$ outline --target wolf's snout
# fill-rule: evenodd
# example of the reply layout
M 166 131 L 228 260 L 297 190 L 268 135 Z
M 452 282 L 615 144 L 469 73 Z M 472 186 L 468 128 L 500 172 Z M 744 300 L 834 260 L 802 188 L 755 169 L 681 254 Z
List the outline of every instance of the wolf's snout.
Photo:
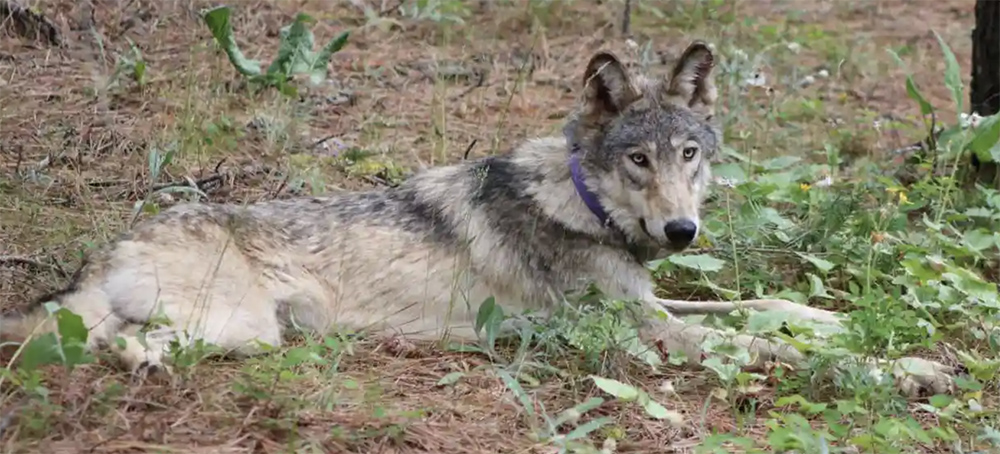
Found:
M 664 232 L 666 237 L 671 244 L 676 247 L 685 247 L 693 241 L 697 233 L 698 227 L 694 222 L 688 219 L 683 219 L 679 220 L 674 220 L 667 223 L 664 228 Z

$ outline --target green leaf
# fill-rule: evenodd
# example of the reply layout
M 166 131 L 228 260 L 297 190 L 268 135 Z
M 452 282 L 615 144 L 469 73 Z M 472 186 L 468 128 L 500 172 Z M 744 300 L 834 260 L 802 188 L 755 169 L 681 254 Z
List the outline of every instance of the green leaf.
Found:
M 623 401 L 631 401 L 636 400 L 639 396 L 639 391 L 635 388 L 631 386 L 612 379 L 603 378 L 592 374 L 590 377 L 596 385 L 602 390 L 610 394 Z
M 61 346 L 63 362 L 65 366 L 71 369 L 77 365 L 89 363 L 93 360 L 87 352 L 87 341 L 89 332 L 81 317 L 68 309 L 62 308 L 56 312 L 57 325 Z
M 683 267 L 709 272 L 714 272 L 722 269 L 726 262 L 706 254 L 699 254 L 695 255 L 671 255 L 668 259 L 670 262 Z
M 479 332 L 488 321 L 494 310 L 496 304 L 493 295 L 484 300 L 479 307 L 474 327 L 475 331 Z
M 304 13 L 299 13 L 292 24 L 284 27 L 280 30 L 280 42 L 278 54 L 267 69 L 267 76 L 276 77 L 276 80 L 287 80 L 294 74 L 308 71 L 311 66 L 314 41 L 314 37 L 311 31 L 306 28 L 306 24 L 313 22 L 312 18 Z
M 475 327 L 476 332 L 485 331 L 487 346 L 491 349 L 499 334 L 502 323 L 505 317 L 502 308 L 495 302 L 495 298 L 491 296 L 486 299 L 480 306 L 476 316 Z
M 800 395 L 796 394 L 796 395 L 787 396 L 779 398 L 774 404 L 775 407 L 782 407 L 794 404 L 798 404 L 803 410 L 811 415 L 814 415 L 827 409 L 827 404 L 823 403 L 812 403 Z
M 529 416 L 534 416 L 534 407 L 529 397 L 518 381 L 505 370 L 499 368 L 497 372 L 507 387 L 509 389 L 514 393 Z
M 912 99 L 916 100 L 921 110 L 922 115 L 928 115 L 934 112 L 933 106 L 929 103 L 916 86 L 912 76 L 907 76 L 905 84 L 908 96 Z
M 32 370 L 45 365 L 58 363 L 62 360 L 62 356 L 59 350 L 59 340 L 55 333 L 50 332 L 43 335 L 32 338 L 24 348 L 21 358 L 22 358 L 20 368 L 24 370 Z
M 465 373 L 463 372 L 451 372 L 440 379 L 436 384 L 438 386 L 446 386 L 454 384 L 463 377 L 464 377 Z
M 940 409 L 945 407 L 949 405 L 954 399 L 953 397 L 946 395 L 942 395 L 934 395 L 929 398 L 928 403 L 934 407 Z
M 734 363 L 722 363 L 721 359 L 715 355 L 702 361 L 702 365 L 707 368 L 713 370 L 724 383 L 731 383 L 735 378 L 740 369 Z
M 833 299 L 833 296 L 828 293 L 823 282 L 819 277 L 812 273 L 806 273 L 808 279 L 810 284 L 810 297 L 818 297 L 822 298 Z
M 963 89 L 961 77 L 961 69 L 954 54 L 948 45 L 935 30 L 933 32 L 941 48 L 945 61 L 945 68 L 944 83 L 950 89 L 956 108 L 956 112 L 960 113 L 964 112 L 963 103 L 964 103 L 963 94 Z
M 916 101 L 920 107 L 922 115 L 928 115 L 934 112 L 934 108 L 926 99 L 918 89 L 912 77 L 907 69 L 906 86 L 907 94 L 912 99 Z M 887 51 L 894 59 L 901 68 L 906 69 L 906 65 L 899 56 L 893 49 L 887 49 Z
M 608 417 L 602 417 L 590 421 L 577 427 L 566 435 L 565 439 L 568 441 L 583 438 L 598 429 L 612 422 L 612 419 Z
M 757 334 L 770 333 L 779 330 L 788 319 L 789 313 L 782 311 L 754 311 L 748 316 L 747 321 L 746 332 L 753 334 Z
M 289 350 L 286 354 L 282 363 L 282 368 L 287 369 L 304 364 L 312 363 L 315 364 L 319 364 L 323 362 L 322 358 L 315 352 L 311 349 L 306 347 L 297 347 Z
M 333 54 L 341 50 L 345 46 L 350 32 L 344 32 L 332 40 L 316 55 L 310 70 L 310 81 L 314 84 L 318 84 L 327 78 L 329 62 Z
M 604 399 L 600 397 L 592 397 L 588 400 L 562 412 L 553 422 L 553 427 L 558 427 L 567 422 L 569 422 L 577 419 L 586 413 L 598 407 L 604 403 Z
M 21 369 L 30 370 L 49 364 L 62 364 L 70 370 L 79 365 L 93 362 L 93 358 L 87 350 L 87 341 L 89 332 L 81 317 L 68 309 L 59 307 L 57 304 L 48 302 L 45 306 L 50 315 L 55 317 L 56 321 L 58 334 L 51 332 L 38 336 L 30 340 L 22 353 Z
M 221 6 L 210 10 L 204 16 L 204 20 L 217 42 L 227 55 L 232 65 L 242 74 L 248 76 L 261 76 L 261 71 L 260 63 L 254 60 L 247 59 L 239 48 L 235 40 L 230 20 L 231 14 L 231 9 L 227 6 Z
M 975 130 L 975 134 L 968 146 L 969 150 L 974 153 L 981 161 L 988 162 L 996 161 L 994 156 L 997 145 L 1000 140 L 1000 116 L 996 115 L 992 115 L 984 118 Z
M 668 410 L 659 403 L 652 399 L 649 395 L 644 392 L 642 392 L 639 399 L 642 406 L 648 415 L 655 419 L 666 420 L 676 423 L 682 422 L 683 418 L 678 412 Z
M 970 248 L 978 252 L 991 248 L 997 245 L 997 240 L 993 233 L 992 233 L 980 228 L 980 229 L 971 230 L 966 232 L 963 237 L 963 243 Z
M 823 273 L 827 273 L 833 269 L 836 265 L 833 263 L 815 256 L 813 255 L 795 252 L 798 255 L 812 264 Z
M 789 167 L 803 159 L 797 156 L 785 155 L 783 156 L 774 158 L 761 162 L 760 165 L 763 169 L 773 171 L 783 169 Z
M 738 163 L 721 163 L 712 168 L 712 175 L 716 177 L 726 178 L 732 180 L 738 184 L 748 181 L 748 177 L 742 165 Z

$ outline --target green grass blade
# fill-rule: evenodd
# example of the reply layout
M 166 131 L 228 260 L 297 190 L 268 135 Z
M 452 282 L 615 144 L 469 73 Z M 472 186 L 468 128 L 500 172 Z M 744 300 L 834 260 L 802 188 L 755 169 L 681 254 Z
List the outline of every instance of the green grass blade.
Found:
M 961 114 L 964 110 L 963 87 L 962 88 L 961 70 L 955 55 L 948 45 L 938 33 L 934 30 L 934 35 L 938 41 L 945 59 L 946 69 L 945 67 L 944 83 L 950 89 L 956 108 L 956 113 Z

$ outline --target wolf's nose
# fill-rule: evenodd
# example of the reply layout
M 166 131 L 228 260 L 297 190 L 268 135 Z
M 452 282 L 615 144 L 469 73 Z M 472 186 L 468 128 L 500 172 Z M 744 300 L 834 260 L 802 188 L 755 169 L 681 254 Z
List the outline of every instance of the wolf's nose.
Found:
M 697 227 L 695 223 L 687 219 L 669 221 L 664 228 L 664 232 L 668 240 L 672 243 L 678 245 L 687 245 L 693 241 L 697 232 Z

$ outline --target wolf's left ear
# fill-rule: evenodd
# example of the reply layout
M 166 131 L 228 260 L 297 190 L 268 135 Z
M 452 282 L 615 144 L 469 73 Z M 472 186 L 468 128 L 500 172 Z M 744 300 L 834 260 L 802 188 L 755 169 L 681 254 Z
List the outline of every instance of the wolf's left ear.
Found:
M 689 45 L 676 64 L 673 70 L 666 94 L 667 101 L 676 105 L 686 107 L 708 119 L 714 115 L 717 92 L 714 82 L 712 73 L 715 63 L 715 57 L 711 50 L 706 42 L 698 40 Z
M 590 59 L 584 74 L 584 86 L 586 109 L 588 114 L 592 119 L 600 121 L 619 114 L 629 105 L 638 99 L 640 95 L 633 86 L 627 71 L 624 66 L 615 55 L 609 52 L 599 52 Z

